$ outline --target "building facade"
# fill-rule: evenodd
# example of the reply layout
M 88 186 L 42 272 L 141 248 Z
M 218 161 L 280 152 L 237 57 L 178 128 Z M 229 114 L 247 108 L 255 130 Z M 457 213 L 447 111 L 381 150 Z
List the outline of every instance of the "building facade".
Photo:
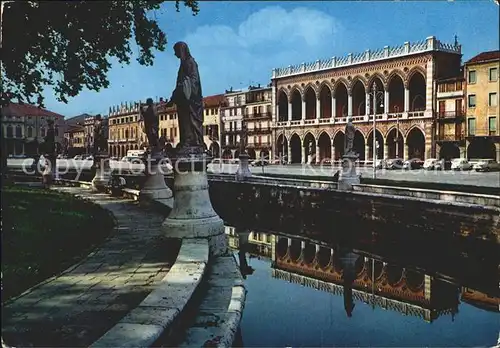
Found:
M 109 155 L 111 156 L 120 158 L 127 155 L 127 150 L 137 150 L 142 149 L 145 145 L 145 135 L 142 131 L 139 126 L 140 109 L 141 101 L 137 102 L 122 103 L 118 106 L 110 107 L 108 118 L 108 147 Z
M 227 103 L 224 107 L 221 108 L 222 127 L 221 132 L 221 141 L 222 153 L 221 157 L 224 158 L 229 159 L 238 157 L 239 153 L 240 140 L 242 131 L 243 118 L 246 106 L 246 91 L 240 90 L 235 90 L 231 89 L 226 91 L 225 96 Z
M 305 163 L 308 157 L 318 164 L 323 160 L 340 159 L 344 150 L 344 132 L 347 116 L 351 116 L 355 127 L 354 148 L 361 160 L 373 160 L 373 134 L 375 133 L 377 158 L 417 158 L 424 159 L 436 156 L 435 139 L 435 80 L 456 76 L 460 70 L 461 46 L 456 42 L 452 44 L 443 43 L 432 36 L 422 41 L 413 43 L 405 42 L 402 46 L 391 47 L 355 54 L 275 69 L 272 76 L 273 120 L 273 156 L 285 156 L 289 163 Z M 375 128 L 373 122 L 374 113 L 375 113 Z
M 204 142 L 206 147 L 214 158 L 219 158 L 221 155 L 220 151 L 221 147 L 220 138 L 221 140 L 221 108 L 226 107 L 226 100 L 224 94 L 219 94 L 217 95 L 209 96 L 204 98 L 204 120 L 203 124 L 204 130 Z
M 81 155 L 87 153 L 85 127 L 82 125 L 75 124 L 77 125 L 67 125 L 66 129 L 64 133 L 65 142 L 65 154 L 69 157 L 73 157 L 76 155 Z
M 1 108 L 1 119 L 3 130 L 5 137 L 3 146 L 5 146 L 8 155 L 34 155 L 39 154 L 40 144 L 43 144 L 48 128 L 48 120 L 54 121 L 55 141 L 59 149 L 63 149 L 64 135 L 64 116 L 36 106 L 25 104 L 12 103 Z
M 459 76 L 446 79 L 441 79 L 436 82 L 437 91 L 436 96 L 437 107 L 436 122 L 436 150 L 438 157 L 447 160 L 454 158 L 466 158 L 465 129 L 465 104 L 464 102 L 466 85 L 462 70 Z
M 499 92 L 498 77 L 500 66 L 500 51 L 482 52 L 465 63 L 466 92 L 467 128 L 467 157 L 471 159 L 484 158 L 488 158 L 495 159 L 500 162 L 500 148 L 499 113 L 498 98 Z
M 246 125 L 247 135 L 246 141 L 248 154 L 250 159 L 261 158 L 270 158 L 272 143 L 272 91 L 271 87 L 263 87 L 259 86 L 250 86 L 245 98 L 246 103 L 243 117 L 243 121 Z

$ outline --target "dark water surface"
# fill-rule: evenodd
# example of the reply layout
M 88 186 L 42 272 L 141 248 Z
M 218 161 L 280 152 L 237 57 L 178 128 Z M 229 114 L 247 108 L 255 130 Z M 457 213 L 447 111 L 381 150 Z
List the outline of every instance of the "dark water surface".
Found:
M 479 255 L 456 251 L 451 247 L 444 251 L 442 260 L 435 257 L 432 251 L 428 253 L 415 243 L 397 253 L 385 253 L 381 247 L 376 253 L 358 248 L 360 243 L 336 243 L 330 238 L 309 238 L 295 235 L 257 231 L 244 228 L 225 227 L 243 273 L 248 294 L 241 324 L 243 345 L 249 347 L 390 346 L 477 346 L 494 347 L 499 339 L 500 325 L 498 279 L 498 255 L 490 255 L 491 250 L 478 250 Z M 413 256 L 405 258 L 400 253 L 413 248 L 420 249 L 421 262 Z M 389 245 L 387 249 L 403 249 L 398 245 Z

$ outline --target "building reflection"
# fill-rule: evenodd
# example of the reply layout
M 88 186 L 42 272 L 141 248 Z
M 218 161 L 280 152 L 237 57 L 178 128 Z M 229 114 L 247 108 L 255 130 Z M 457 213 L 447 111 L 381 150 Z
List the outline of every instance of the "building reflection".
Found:
M 441 316 L 449 316 L 453 321 L 459 310 L 460 300 L 486 310 L 499 311 L 500 297 L 492 297 L 479 291 L 459 286 L 449 281 L 442 280 L 424 272 L 411 269 L 363 255 L 362 252 L 338 246 L 329 246 L 320 242 L 302 239 L 298 237 L 282 236 L 245 230 L 245 251 L 271 258 L 272 277 L 343 296 L 345 310 L 348 317 L 354 316 L 355 301 L 361 301 L 372 306 L 399 312 L 404 315 L 416 316 L 428 322 L 432 322 Z M 238 230 L 232 227 L 226 227 L 226 232 L 229 236 L 230 247 L 240 248 L 241 239 L 238 235 Z

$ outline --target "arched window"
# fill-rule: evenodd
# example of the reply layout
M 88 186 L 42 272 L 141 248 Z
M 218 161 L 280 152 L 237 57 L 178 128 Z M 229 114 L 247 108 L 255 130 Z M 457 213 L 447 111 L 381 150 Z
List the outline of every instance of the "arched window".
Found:
M 31 138 L 32 136 L 33 138 L 33 131 L 32 127 L 28 127 L 27 130 L 27 137 Z
M 129 131 L 127 128 L 125 131 L 125 138 L 128 139 L 129 137 Z
M 13 129 L 11 125 L 8 125 L 6 128 L 6 137 L 8 138 L 12 138 L 13 136 Z
M 16 125 L 16 138 L 22 138 L 22 128 L 19 124 L 17 127 Z

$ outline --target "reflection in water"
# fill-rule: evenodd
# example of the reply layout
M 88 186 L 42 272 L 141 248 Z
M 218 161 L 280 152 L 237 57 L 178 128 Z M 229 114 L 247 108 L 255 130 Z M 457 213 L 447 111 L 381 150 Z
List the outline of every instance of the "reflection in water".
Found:
M 472 288 L 468 284 L 440 272 L 441 264 L 436 264 L 433 271 L 426 271 L 417 264 L 412 265 L 404 264 L 400 260 L 388 259 L 383 255 L 377 255 L 343 244 L 336 244 L 329 239 L 328 243 L 306 238 L 240 230 L 240 235 L 234 227 L 226 227 L 230 245 L 235 248 L 240 248 L 239 256 L 242 273 L 245 274 L 248 264 L 245 256 L 247 252 L 270 258 L 271 276 L 266 292 L 272 292 L 272 279 L 282 280 L 343 297 L 344 317 L 350 321 L 359 316 L 361 320 L 368 320 L 364 308 L 360 313 L 353 315 L 357 302 L 364 303 L 375 309 L 387 310 L 401 315 L 419 318 L 424 322 L 432 323 L 440 317 L 448 317 L 451 324 L 459 312 L 459 306 L 465 306 L 459 326 L 466 320 L 466 329 L 475 328 L 486 333 L 482 341 L 478 341 L 480 345 L 492 343 L 491 327 L 498 326 L 498 316 L 495 323 L 476 325 L 475 317 L 485 310 L 498 313 L 500 308 L 500 298 L 497 287 L 495 291 L 490 285 L 497 282 L 498 273 L 489 274 L 483 287 L 476 284 Z M 446 337 L 446 330 L 430 336 L 430 341 L 421 341 L 423 337 L 408 337 L 399 343 L 422 345 L 452 344 L 454 337 Z M 462 269 L 462 273 L 484 272 L 478 266 L 488 269 L 497 269 L 472 262 Z M 329 342 L 329 345 L 364 345 L 360 342 L 345 338 L 342 340 Z M 265 295 L 255 293 L 259 300 L 260 309 L 271 305 L 266 302 L 260 302 Z M 313 345 L 322 345 L 306 336 L 302 337 Z M 310 306 L 315 306 L 312 294 L 310 299 L 301 299 L 307 303 L 311 301 Z M 379 341 L 380 345 L 390 345 L 397 341 Z M 251 301 L 244 313 L 251 312 Z M 250 299 L 252 295 L 252 287 L 248 288 Z M 288 313 L 280 313 L 280 316 L 288 317 Z M 281 345 L 280 341 L 267 343 Z M 398 335 L 405 335 L 410 333 L 398 332 Z M 464 333 L 458 330 L 457 337 Z M 278 330 L 272 322 L 268 324 Z M 466 273 L 463 279 L 469 279 Z M 256 330 L 247 327 L 247 331 Z M 298 342 L 292 345 L 304 345 Z

